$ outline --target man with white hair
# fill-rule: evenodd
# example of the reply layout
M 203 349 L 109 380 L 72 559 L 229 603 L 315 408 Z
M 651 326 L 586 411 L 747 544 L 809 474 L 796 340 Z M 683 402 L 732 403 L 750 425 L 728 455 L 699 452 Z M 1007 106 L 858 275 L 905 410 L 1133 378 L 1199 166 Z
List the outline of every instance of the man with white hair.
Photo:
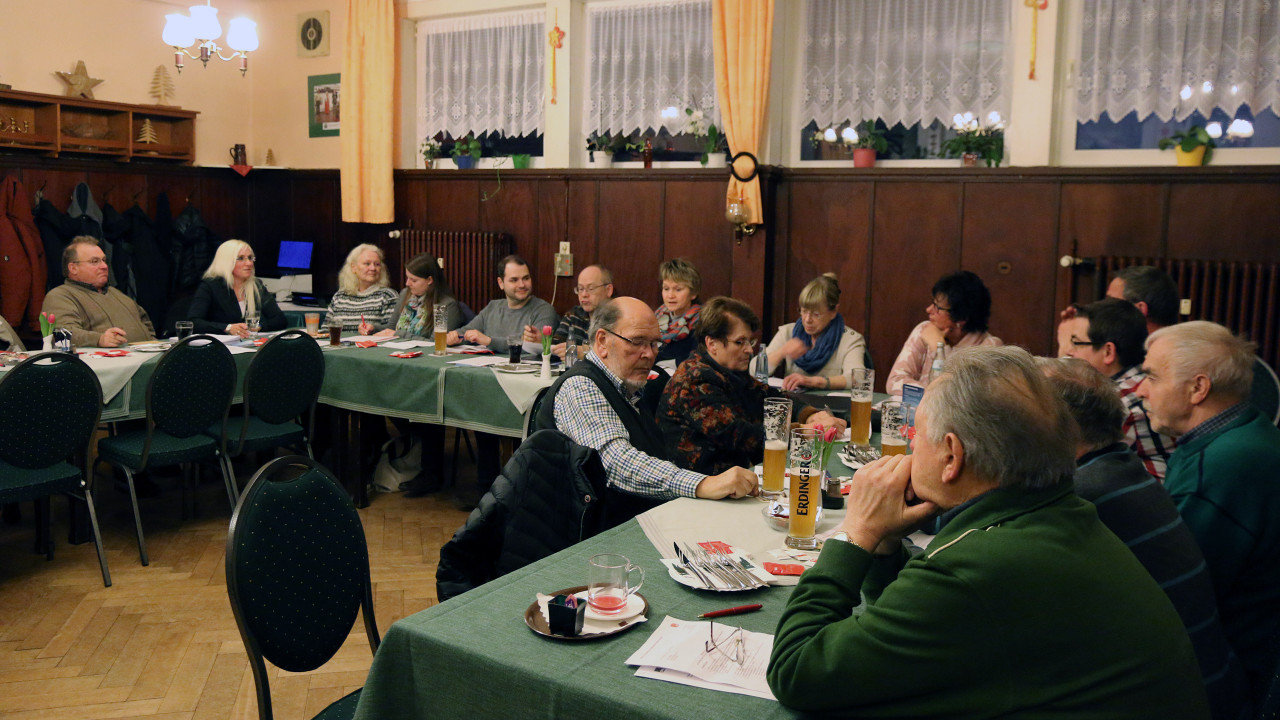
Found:
M 838 531 L 824 544 L 816 564 L 801 577 L 780 620 L 767 672 L 768 682 L 780 703 L 799 710 L 843 717 L 976 718 L 1002 717 L 1207 718 L 1209 711 L 1192 646 L 1172 604 L 1131 552 L 1101 523 L 1093 506 L 1072 491 L 1077 432 L 1074 421 L 1027 351 L 1014 347 L 964 349 L 951 357 L 942 376 L 929 384 L 917 413 L 913 455 L 882 458 L 855 473 L 845 516 Z M 939 510 L 942 527 L 925 552 L 910 556 L 900 539 Z M 866 610 L 854 613 L 865 593 Z
M 1254 346 L 1214 322 L 1194 321 L 1158 330 L 1149 337 L 1144 367 L 1147 377 L 1137 392 L 1145 399 L 1149 416 L 1157 431 L 1176 437 L 1179 445 L 1169 459 L 1165 485 L 1204 554 L 1217 596 L 1223 626 L 1252 683 L 1257 696 L 1276 668 L 1280 630 L 1280 431 L 1249 402 Z

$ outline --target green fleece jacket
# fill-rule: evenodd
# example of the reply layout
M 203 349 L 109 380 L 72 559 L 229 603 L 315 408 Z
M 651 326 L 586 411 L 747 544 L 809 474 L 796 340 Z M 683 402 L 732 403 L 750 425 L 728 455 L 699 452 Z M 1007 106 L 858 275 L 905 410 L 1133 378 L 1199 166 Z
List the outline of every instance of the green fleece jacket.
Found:
M 802 576 L 779 623 L 766 678 L 781 704 L 831 717 L 895 718 L 1209 718 L 1209 711 L 1192 646 L 1172 604 L 1136 558 L 1099 520 L 1093 507 L 1062 484 L 1045 490 L 996 489 L 960 509 L 922 553 L 908 559 L 906 551 L 882 560 L 849 543 L 833 542 L 823 549 L 817 564 Z M 864 613 L 852 614 L 863 589 L 869 602 Z
M 1179 444 L 1169 460 L 1165 486 L 1203 552 L 1216 593 L 1223 631 L 1243 664 L 1256 693 L 1261 691 L 1263 682 L 1269 680 L 1276 667 L 1276 643 L 1280 641 L 1280 431 L 1254 408 L 1248 408 L 1244 414 L 1217 432 Z

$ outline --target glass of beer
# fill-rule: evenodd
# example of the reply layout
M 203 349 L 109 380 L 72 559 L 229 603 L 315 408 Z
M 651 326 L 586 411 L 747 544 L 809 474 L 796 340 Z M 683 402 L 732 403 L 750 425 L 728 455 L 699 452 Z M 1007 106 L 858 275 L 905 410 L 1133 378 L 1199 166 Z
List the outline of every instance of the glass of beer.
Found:
M 851 398 L 850 420 L 849 424 L 850 436 L 850 443 L 856 446 L 866 447 L 870 445 L 871 429 L 871 411 L 875 374 L 873 369 L 867 368 L 853 368 L 850 374 L 849 383 Z
M 788 463 L 790 472 L 788 533 L 785 543 L 788 547 L 805 550 L 816 550 L 817 542 L 815 535 L 817 514 L 821 505 L 821 485 L 823 472 L 817 446 L 819 431 L 813 428 L 797 428 L 791 431 Z
M 906 406 L 900 402 L 893 401 L 883 403 L 881 410 L 881 446 L 882 456 L 899 455 L 907 454 L 906 425 Z
M 787 460 L 788 438 L 792 408 L 792 400 L 784 398 L 765 398 L 764 403 L 763 419 L 764 433 L 763 476 L 760 500 L 773 501 L 783 493 L 785 469 Z
M 433 308 L 434 346 L 434 355 L 441 358 L 447 354 L 446 345 L 448 330 L 448 305 L 436 304 Z

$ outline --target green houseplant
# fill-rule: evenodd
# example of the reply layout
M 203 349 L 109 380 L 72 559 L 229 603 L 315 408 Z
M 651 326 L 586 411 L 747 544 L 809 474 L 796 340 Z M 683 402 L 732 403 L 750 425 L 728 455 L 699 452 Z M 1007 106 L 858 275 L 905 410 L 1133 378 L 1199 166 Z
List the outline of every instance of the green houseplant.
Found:
M 855 167 L 874 167 L 877 154 L 887 152 L 889 147 L 884 131 L 877 128 L 874 120 L 864 120 L 852 128 L 846 128 L 846 132 L 851 132 L 851 139 L 854 147 L 853 158 Z M 850 141 L 850 136 L 845 136 L 846 143 Z
M 954 115 L 953 122 L 957 135 L 943 143 L 943 149 L 947 157 L 960 156 L 965 166 L 976 166 L 978 159 L 983 160 L 988 167 L 995 167 L 1000 165 L 1003 159 L 1003 142 L 1004 124 L 997 112 L 989 113 L 987 125 L 980 125 L 970 112 Z
M 436 158 L 438 158 L 441 152 L 441 147 L 439 143 L 435 142 L 430 138 L 424 138 L 420 146 L 419 150 L 424 160 L 424 165 L 426 169 L 431 169 Z
M 706 167 L 711 156 L 716 153 L 723 153 L 727 146 L 725 137 L 714 124 L 707 120 L 702 110 L 696 110 L 692 108 L 686 108 L 686 132 L 693 135 L 702 151 L 699 160 L 702 166 Z
M 1209 163 L 1216 144 L 1204 127 L 1197 125 L 1192 125 L 1184 131 L 1173 133 L 1170 137 L 1159 139 L 1158 144 L 1159 150 L 1165 150 L 1171 147 L 1176 147 L 1176 160 L 1178 166 L 1201 166 Z
M 470 133 L 465 137 L 456 141 L 450 152 L 458 169 L 470 169 L 475 167 L 478 160 L 481 156 L 482 150 L 480 142 Z

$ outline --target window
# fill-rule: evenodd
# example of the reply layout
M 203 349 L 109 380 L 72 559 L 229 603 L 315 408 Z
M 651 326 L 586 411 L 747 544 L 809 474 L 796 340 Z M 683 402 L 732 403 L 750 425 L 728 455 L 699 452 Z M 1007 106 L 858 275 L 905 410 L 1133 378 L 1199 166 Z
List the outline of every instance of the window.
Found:
M 1268 0 L 1234 0 L 1230 3 L 1181 0 L 1100 0 L 1084 3 L 1082 11 L 1079 74 L 1076 84 L 1076 150 L 1154 148 L 1160 139 L 1195 124 L 1205 126 L 1220 147 L 1280 147 L 1280 121 L 1275 114 L 1280 93 L 1280 7 Z
M 423 71 L 420 77 L 418 130 L 419 138 L 430 137 L 447 142 L 474 134 L 489 154 L 518 152 L 542 155 L 542 137 L 545 42 L 545 12 L 537 10 L 421 21 L 417 27 L 418 62 Z
M 940 157 L 943 142 L 954 135 L 950 128 L 954 115 L 967 113 L 986 119 L 993 111 L 1008 119 L 1008 91 L 1005 75 L 1010 5 L 1004 0 L 930 0 L 923 2 L 872 2 L 865 0 L 810 0 L 806 3 L 805 40 L 800 81 L 801 159 L 837 159 L 849 150 L 832 143 L 814 142 L 814 134 L 871 120 L 885 133 L 891 149 L 882 158 Z
M 671 0 L 638 4 L 588 6 L 588 78 L 583 127 L 586 134 L 629 136 L 638 133 L 651 135 L 657 158 L 674 160 L 698 158 L 697 143 L 687 132 L 686 109 L 701 111 L 708 122 L 720 127 L 712 43 L 711 3 L 707 0 Z

